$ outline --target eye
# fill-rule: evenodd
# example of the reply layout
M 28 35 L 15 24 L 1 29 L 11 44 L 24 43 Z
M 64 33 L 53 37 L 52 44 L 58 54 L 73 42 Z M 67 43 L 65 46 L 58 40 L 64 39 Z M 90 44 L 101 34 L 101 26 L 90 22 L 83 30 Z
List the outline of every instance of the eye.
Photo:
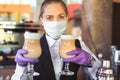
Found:
M 53 20 L 53 17 L 52 16 L 48 16 L 46 19 L 46 20 L 51 21 Z
M 59 16 L 59 19 L 63 20 L 64 18 L 65 20 L 65 16 Z

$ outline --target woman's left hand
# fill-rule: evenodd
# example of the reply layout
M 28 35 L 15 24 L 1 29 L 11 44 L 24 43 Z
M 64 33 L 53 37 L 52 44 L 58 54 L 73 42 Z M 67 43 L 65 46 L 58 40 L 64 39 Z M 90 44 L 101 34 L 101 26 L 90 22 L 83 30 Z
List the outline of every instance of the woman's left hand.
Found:
M 69 55 L 75 55 L 75 57 L 69 58 L 65 58 L 64 61 L 67 62 L 72 62 L 82 65 L 86 66 L 90 65 L 90 63 L 91 55 L 85 51 L 79 48 L 78 48 L 75 50 L 71 51 L 66 54 Z

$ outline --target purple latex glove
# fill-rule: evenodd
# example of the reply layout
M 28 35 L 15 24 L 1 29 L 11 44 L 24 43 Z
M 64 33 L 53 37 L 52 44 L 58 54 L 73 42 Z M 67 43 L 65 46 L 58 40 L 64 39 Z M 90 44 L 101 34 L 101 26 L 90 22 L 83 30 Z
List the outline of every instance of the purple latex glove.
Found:
M 31 58 L 27 58 L 22 55 L 29 53 L 27 51 L 23 49 L 19 49 L 17 52 L 16 56 L 15 57 L 15 61 L 18 65 L 23 66 L 27 66 L 28 63 L 32 63 L 33 64 L 38 62 L 38 59 Z
M 85 51 L 81 49 L 77 48 L 76 50 L 71 51 L 66 54 L 69 55 L 77 55 L 75 57 L 69 58 L 64 59 L 65 62 L 72 62 L 82 65 L 86 65 L 84 66 L 90 65 L 90 63 L 91 55 Z

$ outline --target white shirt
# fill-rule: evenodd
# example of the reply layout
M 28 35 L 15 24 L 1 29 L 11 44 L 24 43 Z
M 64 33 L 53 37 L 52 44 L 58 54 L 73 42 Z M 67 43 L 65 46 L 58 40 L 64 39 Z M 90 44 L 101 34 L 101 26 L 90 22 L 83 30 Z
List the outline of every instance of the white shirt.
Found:
M 59 46 L 61 42 L 61 40 L 60 39 L 56 40 L 55 40 L 50 37 L 46 35 L 46 37 L 48 44 L 51 56 L 52 60 L 55 73 L 56 79 L 59 80 L 60 75 L 59 74 L 61 71 L 62 66 L 63 62 L 61 58 L 60 59 L 59 50 Z M 11 80 L 20 80 L 20 79 L 23 74 L 23 73 L 26 69 L 26 67 L 22 67 L 18 65 L 16 65 L 15 73 L 13 75 Z M 100 62 L 94 54 L 94 52 L 93 54 L 90 50 L 85 44 L 82 40 L 80 40 L 81 48 L 82 49 L 89 53 L 90 53 L 91 57 L 92 56 L 99 64 Z M 92 75 L 93 77 L 96 75 Z
M 46 37 L 48 44 L 51 56 L 54 69 L 55 75 L 57 80 L 59 80 L 60 74 L 62 67 L 63 62 L 62 59 L 59 54 L 59 48 L 61 41 L 60 39 L 56 40 L 55 40 L 47 35 L 46 36 Z

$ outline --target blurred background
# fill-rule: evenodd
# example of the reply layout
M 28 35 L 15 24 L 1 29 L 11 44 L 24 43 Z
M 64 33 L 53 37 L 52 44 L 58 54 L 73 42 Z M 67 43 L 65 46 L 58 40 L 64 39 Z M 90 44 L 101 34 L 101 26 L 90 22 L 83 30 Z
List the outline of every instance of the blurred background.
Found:
M 75 35 L 77 39 L 82 40 L 83 40 L 88 47 L 94 52 L 97 57 L 99 55 L 97 54 L 102 54 L 104 59 L 110 59 L 111 55 L 111 46 L 114 45 L 118 48 L 116 49 L 120 49 L 120 27 L 119 29 L 120 23 L 120 0 L 63 0 L 66 4 L 68 8 L 69 15 L 68 16 L 68 27 L 66 31 L 66 34 L 71 34 Z M 44 32 L 43 26 L 40 24 L 39 19 L 39 13 L 40 9 L 39 9 L 43 0 L 0 0 L 0 73 L 1 77 L 7 78 L 9 79 L 13 73 L 15 66 L 14 58 L 17 50 L 21 48 L 22 48 L 24 41 L 24 37 L 23 35 L 25 31 L 37 32 L 41 34 L 41 36 Z M 5 73 L 8 72 L 8 74 Z

